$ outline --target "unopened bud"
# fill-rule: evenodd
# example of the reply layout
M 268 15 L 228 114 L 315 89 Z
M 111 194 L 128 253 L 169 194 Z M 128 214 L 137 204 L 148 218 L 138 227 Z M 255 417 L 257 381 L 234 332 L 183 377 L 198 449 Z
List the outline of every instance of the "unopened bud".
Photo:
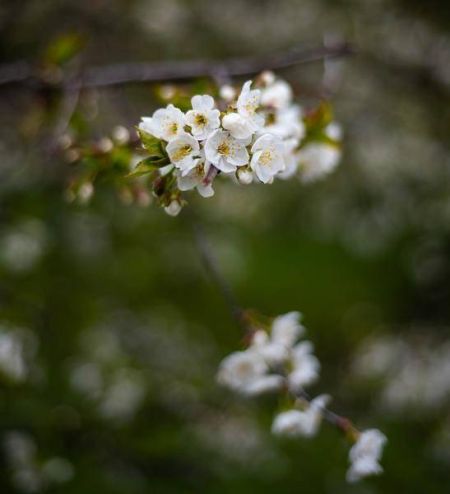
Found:
M 177 200 L 172 200 L 169 205 L 164 208 L 165 212 L 169 215 L 175 217 L 173 216 L 177 216 L 180 212 L 182 208 L 181 203 Z
M 160 97 L 166 100 L 170 100 L 174 98 L 176 94 L 176 90 L 175 86 L 170 84 L 167 84 L 160 87 Z
M 78 197 L 79 199 L 83 204 L 88 202 L 90 200 L 94 193 L 94 187 L 92 183 L 90 182 L 84 182 L 86 183 L 82 184 L 78 191 Z
M 239 182 L 240 183 L 244 185 L 248 185 L 252 183 L 253 181 L 253 175 L 252 171 L 248 168 L 244 167 L 237 169 L 237 178 Z
M 97 144 L 97 146 L 98 150 L 103 153 L 107 153 L 111 151 L 113 148 L 113 143 L 110 138 L 105 137 L 99 140 Z
M 236 96 L 236 90 L 230 85 L 227 84 L 220 87 L 219 94 L 221 98 L 228 102 L 230 102 L 234 100 Z
M 267 86 L 273 84 L 275 81 L 275 74 L 271 71 L 267 71 L 269 70 L 262 72 L 260 76 L 260 79 L 263 84 Z
M 130 136 L 129 132 L 127 128 L 123 126 L 116 126 L 113 130 L 112 135 L 113 139 L 120 145 L 124 145 L 128 143 L 129 141 Z

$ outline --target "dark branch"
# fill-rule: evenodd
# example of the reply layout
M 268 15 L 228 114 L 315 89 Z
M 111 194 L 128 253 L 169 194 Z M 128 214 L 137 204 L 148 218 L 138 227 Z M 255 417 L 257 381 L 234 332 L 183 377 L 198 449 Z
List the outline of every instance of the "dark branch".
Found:
M 78 88 L 90 88 L 114 86 L 133 83 L 173 81 L 187 80 L 199 77 L 210 77 L 216 79 L 255 74 L 266 69 L 277 70 L 301 64 L 310 63 L 350 55 L 355 51 L 347 42 L 333 46 L 306 49 L 297 47 L 286 52 L 267 56 L 233 58 L 221 61 L 213 60 L 146 62 L 126 63 L 95 67 L 89 67 L 81 71 L 78 81 Z M 56 84 L 46 80 L 26 62 L 17 62 L 12 64 L 0 65 L 0 85 L 35 82 L 39 85 L 62 89 L 66 85 L 64 81 Z
M 231 315 L 245 332 L 247 330 L 244 318 L 244 311 L 240 306 L 230 286 L 227 281 L 223 276 L 218 266 L 218 263 L 209 243 L 202 226 L 191 211 L 186 216 L 192 227 L 195 243 L 204 268 L 211 280 L 216 286 L 229 308 Z

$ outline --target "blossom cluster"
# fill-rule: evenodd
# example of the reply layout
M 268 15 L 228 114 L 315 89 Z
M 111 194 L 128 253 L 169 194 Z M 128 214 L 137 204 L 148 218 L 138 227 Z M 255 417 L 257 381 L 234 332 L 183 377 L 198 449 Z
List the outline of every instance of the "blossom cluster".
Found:
M 252 331 L 248 346 L 245 350 L 233 352 L 221 362 L 217 376 L 219 383 L 246 396 L 254 396 L 269 392 L 282 392 L 288 394 L 290 405 L 276 415 L 272 424 L 272 431 L 275 435 L 293 438 L 298 437 L 312 437 L 317 433 L 323 418 L 330 413 L 326 408 L 330 400 L 329 395 L 320 395 L 311 400 L 305 391 L 305 387 L 314 383 L 319 378 L 320 364 L 313 352 L 313 345 L 310 341 L 301 339 L 305 332 L 300 312 L 290 312 L 273 319 L 269 324 L 258 321 L 251 323 L 257 328 Z M 369 475 L 378 474 L 382 472 L 379 460 L 386 438 L 380 431 L 373 429 L 360 433 L 346 420 L 342 422 L 344 430 L 355 443 L 350 450 L 349 457 L 351 464 L 347 474 L 347 481 L 353 482 Z
M 138 130 L 143 145 L 150 153 L 150 157 L 136 167 L 136 174 L 153 171 L 156 162 L 160 178 L 154 191 L 168 214 L 177 215 L 184 204 L 180 192 L 195 189 L 204 197 L 210 197 L 214 194 L 213 181 L 219 174 L 232 177 L 240 183 L 247 185 L 255 181 L 269 185 L 276 178 L 287 179 L 296 175 L 304 182 L 309 182 L 320 178 L 331 172 L 338 164 L 341 153 L 340 149 L 341 131 L 339 125 L 332 120 L 330 113 L 324 105 L 312 112 L 304 112 L 300 105 L 294 103 L 292 87 L 285 81 L 277 78 L 271 72 L 265 72 L 253 82 L 245 81 L 239 93 L 233 86 L 224 86 L 220 88 L 217 100 L 209 95 L 196 95 L 191 98 L 190 109 L 184 112 L 172 104 L 155 111 L 151 117 L 142 117 Z

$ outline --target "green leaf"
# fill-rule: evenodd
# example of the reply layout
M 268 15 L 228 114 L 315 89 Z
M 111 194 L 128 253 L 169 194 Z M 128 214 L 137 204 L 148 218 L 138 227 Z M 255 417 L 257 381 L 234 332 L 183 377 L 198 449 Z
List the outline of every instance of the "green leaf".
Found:
M 149 152 L 150 156 L 158 157 L 160 158 L 167 157 L 163 144 L 161 140 L 139 128 L 137 128 L 138 134 L 144 148 Z
M 170 163 L 169 158 L 154 159 L 154 157 L 148 157 L 138 163 L 134 169 L 130 173 L 126 175 L 126 178 L 133 178 L 145 175 L 150 173 Z
M 70 60 L 81 51 L 84 45 L 84 39 L 77 33 L 68 33 L 60 36 L 53 40 L 53 42 L 48 46 L 44 55 L 44 62 L 57 65 L 62 65 Z

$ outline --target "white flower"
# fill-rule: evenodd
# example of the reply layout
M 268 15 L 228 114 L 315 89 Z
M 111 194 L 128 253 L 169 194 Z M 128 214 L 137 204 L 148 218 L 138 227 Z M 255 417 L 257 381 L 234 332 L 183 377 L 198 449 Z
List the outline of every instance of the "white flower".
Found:
M 289 358 L 291 349 L 304 330 L 303 326 L 299 323 L 300 312 L 291 312 L 284 315 L 279 316 L 274 319 L 271 330 L 270 335 L 264 330 L 258 330 L 253 335 L 250 348 L 261 355 L 269 366 L 279 365 L 283 363 Z
M 230 102 L 234 100 L 236 96 L 236 91 L 233 86 L 226 84 L 222 86 L 221 86 L 219 90 L 219 96 L 224 100 L 227 102 Z
M 275 135 L 283 139 L 290 138 L 294 138 L 301 140 L 305 134 L 305 126 L 302 117 L 302 109 L 297 105 L 288 106 L 290 107 L 278 109 L 272 114 L 270 119 L 264 129 L 264 131 Z
M 222 122 L 223 127 L 228 130 L 232 136 L 238 139 L 247 139 L 262 128 L 264 124 L 264 117 L 256 112 L 260 103 L 260 90 L 250 90 L 251 81 L 248 81 L 244 84 L 236 104 L 237 108 L 237 112 L 227 114 L 223 117 Z
M 347 473 L 347 480 L 350 482 L 355 482 L 366 476 L 380 474 L 383 470 L 379 462 L 384 445 L 387 441 L 386 436 L 377 429 L 371 429 L 361 433 L 355 445 L 350 449 L 349 458 L 351 465 Z
M 284 149 L 282 141 L 274 135 L 268 134 L 264 134 L 256 140 L 251 149 L 253 155 L 250 164 L 251 167 L 261 182 L 265 183 L 269 183 L 278 172 L 284 170 L 285 166 L 283 155 Z
M 341 151 L 339 147 L 335 145 L 326 143 L 312 143 L 307 145 L 298 153 L 299 161 L 299 169 L 301 180 L 304 182 L 311 182 L 321 178 L 334 170 L 338 164 L 341 156 Z
M 206 159 L 209 161 L 224 173 L 228 173 L 236 171 L 237 167 L 247 164 L 249 158 L 247 150 L 244 144 L 231 136 L 230 133 L 218 129 L 211 134 L 206 141 L 205 146 L 205 151 Z
M 281 342 L 274 341 L 270 338 L 266 331 L 262 330 L 257 330 L 253 336 L 250 348 L 262 356 L 265 362 L 269 365 L 277 365 L 286 361 L 289 355 L 289 348 Z
M 272 375 L 267 375 L 268 367 L 261 355 L 251 350 L 236 352 L 231 354 L 223 360 L 220 366 L 217 378 L 220 384 L 247 395 L 255 395 L 260 393 L 277 389 L 283 384 L 283 380 L 282 376 Z
M 240 184 L 247 185 L 251 184 L 253 181 L 253 174 L 251 170 L 246 167 L 242 167 L 237 170 L 237 178 Z
M 155 111 L 152 117 L 142 117 L 142 120 L 138 127 L 148 133 L 158 138 L 166 141 L 170 141 L 184 132 L 185 116 L 182 111 L 170 104 L 164 109 L 159 109 Z
M 200 157 L 200 149 L 198 141 L 189 134 L 183 133 L 168 143 L 166 150 L 171 161 L 176 167 L 182 171 L 182 175 L 186 174 L 196 166 Z
M 281 315 L 275 318 L 272 323 L 271 336 L 273 341 L 280 343 L 288 347 L 293 346 L 297 340 L 302 334 L 304 332 L 304 328 L 300 323 L 301 314 L 297 311 L 294 311 Z
M 252 382 L 247 385 L 244 391 L 246 395 L 253 396 L 278 390 L 283 386 L 284 382 L 284 378 L 279 375 L 272 374 L 270 375 L 265 375 L 256 379 Z
M 186 113 L 186 122 L 191 128 L 192 134 L 199 140 L 203 140 L 207 138 L 211 132 L 219 127 L 220 123 L 220 111 L 214 108 L 214 99 L 208 95 L 196 95 L 191 98 L 192 109 Z
M 282 80 L 277 80 L 272 83 L 262 90 L 261 99 L 261 104 L 269 107 L 278 109 L 285 108 L 291 103 L 292 99 L 292 90 L 290 85 L 286 81 Z
M 327 137 L 336 141 L 340 141 L 342 138 L 342 134 L 343 134 L 341 126 L 336 122 L 330 122 L 325 129 L 325 134 L 326 132 Z
M 177 216 L 180 212 L 182 208 L 181 203 L 177 200 L 172 200 L 164 209 L 167 214 L 171 216 Z
M 177 178 L 177 183 L 179 190 L 184 191 L 190 190 L 196 188 L 200 195 L 206 198 L 214 195 L 212 184 L 208 177 L 209 172 L 211 168 L 211 164 L 202 157 L 201 157 L 195 167 L 185 175 L 179 174 Z
M 292 360 L 292 370 L 288 377 L 288 383 L 291 390 L 295 392 L 307 385 L 312 383 L 319 377 L 320 364 L 317 358 L 313 354 L 313 344 L 307 340 L 296 345 L 292 350 L 291 356 Z
M 237 101 L 237 109 L 239 114 L 243 116 L 260 122 L 262 126 L 264 122 L 264 118 L 256 113 L 257 110 L 260 104 L 261 92 L 260 90 L 251 90 L 250 88 L 252 81 L 247 81 L 243 86 L 240 94 Z
M 329 395 L 321 395 L 310 402 L 307 409 L 304 411 L 293 409 L 281 413 L 276 416 L 272 425 L 272 432 L 277 435 L 289 437 L 311 437 L 316 434 L 320 425 L 322 417 L 322 411 L 329 401 Z
M 280 172 L 277 176 L 278 177 L 285 180 L 290 178 L 296 174 L 298 169 L 298 162 L 299 162 L 296 149 L 298 145 L 298 140 L 295 138 L 290 138 L 283 141 L 284 147 L 284 159 L 286 167 L 284 171 Z
M 240 113 L 233 112 L 225 115 L 222 120 L 222 124 L 225 129 L 229 131 L 231 135 L 237 139 L 248 139 L 260 128 L 255 126 L 251 120 L 239 114 Z

